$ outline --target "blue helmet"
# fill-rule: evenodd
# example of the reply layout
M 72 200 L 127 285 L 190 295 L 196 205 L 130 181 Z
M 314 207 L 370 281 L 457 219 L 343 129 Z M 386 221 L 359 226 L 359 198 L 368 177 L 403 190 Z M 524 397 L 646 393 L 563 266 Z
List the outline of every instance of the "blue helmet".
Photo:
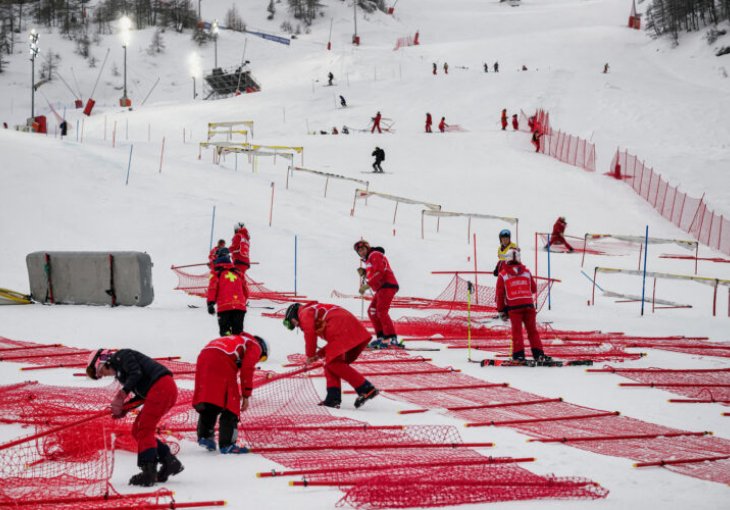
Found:
M 499 238 L 506 237 L 511 238 L 511 233 L 509 229 L 502 229 L 499 234 Z

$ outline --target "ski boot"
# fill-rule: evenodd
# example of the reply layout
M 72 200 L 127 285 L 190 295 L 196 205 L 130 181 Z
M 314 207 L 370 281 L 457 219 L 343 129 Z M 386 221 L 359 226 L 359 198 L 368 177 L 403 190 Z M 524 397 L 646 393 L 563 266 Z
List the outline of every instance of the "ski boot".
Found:
M 371 399 L 375 397 L 379 394 L 379 390 L 373 386 L 370 382 L 366 380 L 361 386 L 356 389 L 358 396 L 354 403 L 355 408 L 360 408 L 366 401 Z

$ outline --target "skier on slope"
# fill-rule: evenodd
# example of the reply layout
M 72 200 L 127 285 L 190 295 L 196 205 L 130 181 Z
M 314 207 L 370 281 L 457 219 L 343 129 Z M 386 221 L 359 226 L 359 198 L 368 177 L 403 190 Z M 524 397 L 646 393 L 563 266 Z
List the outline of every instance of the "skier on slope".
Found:
M 449 68 L 448 63 L 444 62 L 443 69 L 444 69 L 444 73 L 447 74 L 448 74 L 448 70 Z
M 243 333 L 218 338 L 211 341 L 201 350 L 196 362 L 195 383 L 192 404 L 198 414 L 197 432 L 198 444 L 210 451 L 216 451 L 214 436 L 215 425 L 219 422 L 218 446 L 222 454 L 234 454 L 247 453 L 248 449 L 236 446 L 237 424 L 240 420 L 240 414 L 248 409 L 253 389 L 253 380 L 257 362 L 266 360 L 269 352 L 268 345 L 263 338 L 243 332 Z
M 398 340 L 393 322 L 389 314 L 389 310 L 393 299 L 399 288 L 397 280 L 382 247 L 371 247 L 367 241 L 361 240 L 354 244 L 354 249 L 360 258 L 365 263 L 365 267 L 358 268 L 358 272 L 365 280 L 360 287 L 359 291 L 362 296 L 369 288 L 375 293 L 368 309 L 368 314 L 377 338 L 369 346 L 376 349 L 385 348 L 389 346 L 402 347 Z
M 501 268 L 503 264 L 506 259 L 507 252 L 511 249 L 518 249 L 517 244 L 511 242 L 511 233 L 509 229 L 502 229 L 499 234 L 499 245 L 497 253 L 498 255 L 498 261 L 493 272 L 493 276 L 497 277 Z
M 210 315 L 215 315 L 217 307 L 219 330 L 220 335 L 240 334 L 243 330 L 243 324 L 247 309 L 248 289 L 243 272 L 240 267 L 231 264 L 228 249 L 224 247 L 218 250 L 218 255 L 214 262 L 214 267 L 210 275 L 207 296 L 207 310 Z
M 339 96 L 341 107 L 347 107 L 347 104 L 345 99 L 344 96 L 341 95 Z
M 446 124 L 445 119 L 445 117 L 442 117 L 439 123 L 438 128 L 441 133 L 444 133 L 446 128 L 448 127 L 448 124 Z
M 426 113 L 425 130 L 426 133 L 431 133 L 432 131 L 432 117 L 430 113 Z
M 234 235 L 229 250 L 232 256 L 234 265 L 245 275 L 245 273 L 250 267 L 250 260 L 249 256 L 250 248 L 250 234 L 243 222 L 239 222 L 234 225 Z
M 302 305 L 295 303 L 287 308 L 283 322 L 286 329 L 293 330 L 298 326 L 304 334 L 306 362 L 311 363 L 323 358 L 327 390 L 326 398 L 318 405 L 334 408 L 339 408 L 341 404 L 341 384 L 342 378 L 354 388 L 358 395 L 354 403 L 355 408 L 359 408 L 367 401 L 378 395 L 379 391 L 361 374 L 351 366 L 367 346 L 371 336 L 357 318 L 345 309 L 333 304 L 313 303 Z M 324 339 L 328 344 L 317 350 L 317 337 Z
M 184 467 L 171 451 L 168 445 L 156 438 L 158 424 L 175 404 L 177 399 L 178 389 L 168 368 L 137 351 L 129 349 L 122 349 L 117 351 L 101 348 L 92 353 L 87 364 L 86 375 L 94 380 L 113 375 L 122 386 L 115 395 L 111 403 L 111 410 L 113 417 L 119 419 L 125 417 L 131 403 L 142 401 L 143 405 L 132 426 L 132 435 L 137 444 L 137 464 L 141 471 L 130 478 L 129 485 L 150 487 L 159 482 L 166 482 L 169 477 L 183 471 Z M 135 397 L 127 401 L 129 393 L 134 393 Z M 161 464 L 158 472 L 157 463 Z
M 488 63 L 485 62 L 483 65 L 484 69 L 484 72 L 487 73 L 489 72 L 489 67 Z
M 495 61 L 494 64 L 493 69 L 494 67 L 494 72 L 497 73 L 499 72 L 499 65 L 498 61 Z
M 506 129 L 508 125 L 508 119 L 507 110 L 503 109 L 501 113 L 501 122 L 502 130 L 506 130 Z
M 512 117 L 512 126 L 514 131 L 518 131 L 519 129 L 519 123 L 517 114 L 513 114 Z
M 496 300 L 497 308 L 503 320 L 510 319 L 512 333 L 512 359 L 517 360 L 525 360 L 524 342 L 522 328 L 524 322 L 533 357 L 536 361 L 545 362 L 552 361 L 552 358 L 546 355 L 543 349 L 536 323 L 536 313 L 533 296 L 537 291 L 536 283 L 528 269 L 522 264 L 519 249 L 511 248 L 506 255 L 506 260 L 499 273 L 496 289 Z
M 328 75 L 328 86 L 332 86 L 333 84 L 334 76 L 332 72 L 329 72 Z
M 384 173 L 381 164 L 385 158 L 385 151 L 381 148 L 377 146 L 371 155 L 375 157 L 375 161 L 372 166 L 373 168 L 373 173 Z
M 380 124 L 382 117 L 381 113 L 379 111 L 375 114 L 377 115 L 373 118 L 372 117 L 373 124 L 371 129 L 371 133 L 373 133 L 377 128 L 378 132 L 378 133 L 382 133 L 381 129 Z
M 437 65 L 434 61 L 432 69 L 432 73 L 433 75 L 437 75 Z
M 564 233 L 567 226 L 567 223 L 564 216 L 560 216 L 554 224 L 550 238 L 550 243 L 548 247 L 552 245 L 564 245 L 568 251 L 572 253 L 574 249 L 568 242 L 564 237 Z

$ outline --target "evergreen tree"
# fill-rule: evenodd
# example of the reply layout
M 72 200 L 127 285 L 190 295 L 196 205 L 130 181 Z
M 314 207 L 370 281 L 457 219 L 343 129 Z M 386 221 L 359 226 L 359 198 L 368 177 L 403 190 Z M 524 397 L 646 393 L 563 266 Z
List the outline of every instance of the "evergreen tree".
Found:
M 148 55 L 155 55 L 164 52 L 165 46 L 162 35 L 162 30 L 158 27 L 153 34 L 153 36 L 150 45 L 147 50 Z

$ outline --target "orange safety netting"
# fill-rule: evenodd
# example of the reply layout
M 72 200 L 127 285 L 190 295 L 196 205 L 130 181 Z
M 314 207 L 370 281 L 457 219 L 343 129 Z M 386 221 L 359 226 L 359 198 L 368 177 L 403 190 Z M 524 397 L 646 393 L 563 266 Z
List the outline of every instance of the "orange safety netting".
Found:
M 178 278 L 178 284 L 174 290 L 181 290 L 190 295 L 206 298 L 207 294 L 209 278 L 209 273 L 208 264 L 193 264 L 182 266 L 171 266 L 172 270 Z M 297 295 L 293 292 L 281 291 L 274 291 L 265 287 L 262 283 L 254 281 L 247 273 L 245 276 L 250 300 L 267 300 L 277 302 L 298 301 L 296 302 L 307 301 L 306 296 Z M 191 273 L 186 269 L 190 267 L 196 267 L 205 268 L 204 273 Z
M 641 462 L 659 462 L 669 459 L 687 459 L 688 463 L 664 466 L 681 474 L 721 483 L 730 483 L 730 440 L 708 436 L 706 432 L 684 431 L 620 415 L 615 412 L 575 405 L 557 398 L 548 398 L 509 387 L 506 383 L 485 381 L 455 371 L 425 373 L 425 369 L 433 370 L 440 368 L 424 360 L 418 363 L 409 363 L 409 373 L 404 373 L 404 353 L 399 353 L 398 362 L 394 362 L 388 351 L 374 351 L 361 357 L 362 361 L 370 361 L 362 372 L 389 398 L 408 402 L 426 409 L 443 409 L 449 414 L 469 422 L 466 426 L 504 426 L 515 429 L 531 437 L 532 441 L 564 443 L 588 451 L 605 455 L 629 458 Z M 699 458 L 716 460 L 709 462 L 694 463 L 689 460 Z M 492 368 L 496 375 L 507 369 Z M 382 364 L 371 363 L 380 359 Z

